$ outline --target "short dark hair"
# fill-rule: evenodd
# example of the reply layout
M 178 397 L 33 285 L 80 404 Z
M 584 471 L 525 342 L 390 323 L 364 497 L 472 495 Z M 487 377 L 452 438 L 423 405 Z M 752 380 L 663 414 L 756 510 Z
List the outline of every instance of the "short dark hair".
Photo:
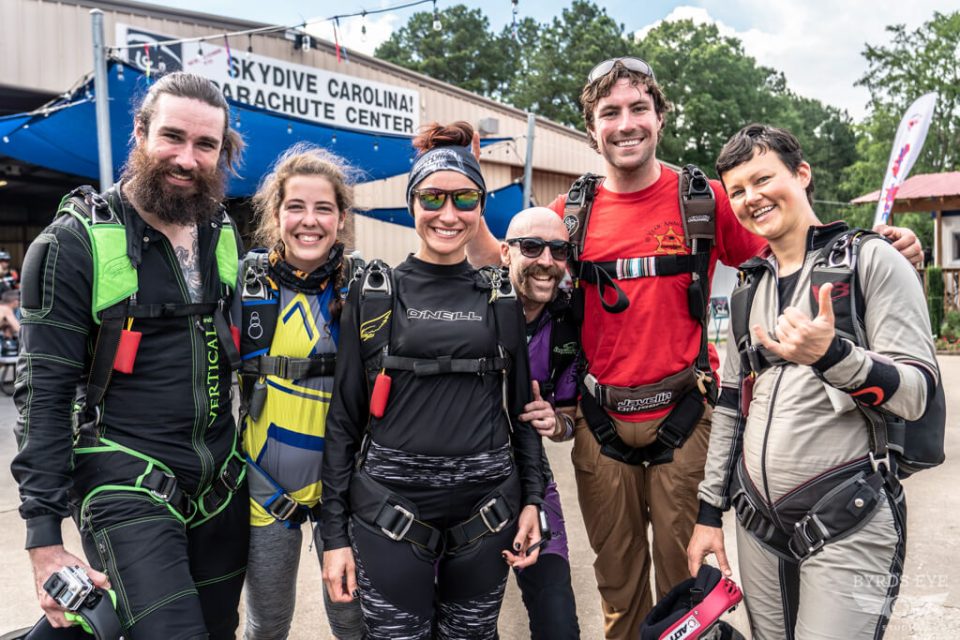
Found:
M 718 175 L 723 183 L 723 174 L 752 159 L 757 151 L 764 153 L 771 151 L 775 152 L 781 161 L 795 176 L 804 160 L 803 153 L 798 139 L 787 130 L 763 124 L 753 123 L 744 127 L 725 143 L 720 153 L 715 166 Z M 812 173 L 811 178 L 806 188 L 807 198 L 813 204 L 814 184 Z
M 159 97 L 164 94 L 197 100 L 224 111 L 224 126 L 220 160 L 221 168 L 237 176 L 237 169 L 244 146 L 241 136 L 230 127 L 230 119 L 229 106 L 219 89 L 210 80 L 195 74 L 184 72 L 173 72 L 162 77 L 154 82 L 140 104 L 134 116 L 135 127 L 141 127 L 145 133 L 149 131 L 150 122 L 155 114 Z
M 655 78 L 629 69 L 620 62 L 616 62 L 608 73 L 585 85 L 579 98 L 586 127 L 588 131 L 594 128 L 594 111 L 601 99 L 609 96 L 613 88 L 619 80 L 627 78 L 632 86 L 644 86 L 654 102 L 655 113 L 662 118 L 665 125 L 667 115 L 672 109 L 672 105 L 666 98 Z M 592 136 L 588 136 L 590 145 L 594 150 L 599 151 L 596 140 Z

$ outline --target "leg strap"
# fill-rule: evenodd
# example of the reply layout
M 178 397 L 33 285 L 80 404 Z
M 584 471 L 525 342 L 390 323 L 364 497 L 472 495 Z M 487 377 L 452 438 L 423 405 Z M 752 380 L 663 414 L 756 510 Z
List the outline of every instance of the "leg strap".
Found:
M 476 513 L 468 519 L 445 530 L 438 529 L 418 519 L 417 507 L 410 501 L 392 492 L 362 470 L 355 473 L 351 486 L 351 501 L 354 514 L 363 521 L 379 529 L 384 536 L 396 541 L 403 540 L 420 547 L 434 555 L 452 552 L 487 535 L 501 531 L 516 518 L 517 505 L 512 505 L 501 490 L 504 485 L 515 482 L 512 475 L 499 487 L 486 497 Z

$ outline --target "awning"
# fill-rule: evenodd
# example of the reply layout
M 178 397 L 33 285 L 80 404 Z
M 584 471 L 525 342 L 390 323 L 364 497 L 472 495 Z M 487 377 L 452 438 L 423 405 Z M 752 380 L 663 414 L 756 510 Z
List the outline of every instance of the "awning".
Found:
M 240 177 L 231 179 L 227 192 L 232 198 L 252 195 L 262 177 L 281 153 L 296 142 L 309 142 L 323 147 L 342 157 L 360 173 L 359 181 L 367 182 L 407 173 L 415 156 L 410 137 L 384 134 L 373 134 L 326 126 L 260 109 L 230 100 L 233 127 L 242 134 L 247 145 Z M 98 150 L 93 84 L 92 78 L 63 99 L 31 114 L 18 114 L 0 118 L 0 154 L 62 172 L 94 180 L 99 178 Z M 111 61 L 108 69 L 110 100 L 111 144 L 115 176 L 119 175 L 128 153 L 132 132 L 132 113 L 152 81 L 139 69 L 121 61 Z M 487 146 L 506 139 L 483 139 L 480 146 Z
M 488 193 L 487 203 L 484 217 L 488 226 L 495 237 L 500 238 L 504 237 L 511 218 L 522 209 L 522 187 L 518 184 L 512 184 Z M 414 220 L 409 214 L 406 207 L 398 208 L 382 208 L 357 211 L 362 215 L 386 222 L 414 228 Z

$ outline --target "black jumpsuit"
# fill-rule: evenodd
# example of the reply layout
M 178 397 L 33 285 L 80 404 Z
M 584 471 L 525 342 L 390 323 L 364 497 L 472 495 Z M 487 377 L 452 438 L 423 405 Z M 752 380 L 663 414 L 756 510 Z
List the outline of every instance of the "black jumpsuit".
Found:
M 249 508 L 245 485 L 221 513 L 198 526 L 185 525 L 168 507 L 144 491 L 110 490 L 110 485 L 128 488 L 146 468 L 138 453 L 156 459 L 171 470 L 182 489 L 194 497 L 213 484 L 234 448 L 235 428 L 230 399 L 231 377 L 227 359 L 217 343 L 211 315 L 136 320 L 132 330 L 143 332 L 132 375 L 114 371 L 102 405 L 101 436 L 119 445 L 110 451 L 75 453 L 72 445 L 71 408 L 77 385 L 87 370 L 98 329 L 92 315 L 93 264 L 89 237 L 81 222 L 69 215 L 62 215 L 32 244 L 24 265 L 38 259 L 40 270 L 24 269 L 22 348 L 14 397 L 19 411 L 17 434 L 20 449 L 11 466 L 22 497 L 21 515 L 27 522 L 27 548 L 61 544 L 60 522 L 74 511 L 89 565 L 108 574 L 117 593 L 120 618 L 132 640 L 206 637 L 232 639 L 239 620 L 237 611 L 246 561 Z M 141 254 L 138 297 L 140 304 L 191 302 L 179 263 L 167 238 L 145 224 L 129 203 L 113 199 L 115 211 L 124 218 L 128 248 Z M 199 225 L 200 266 L 206 299 L 216 299 L 218 282 L 214 253 L 218 222 Z M 82 511 L 79 503 L 98 488 Z
M 538 504 L 542 498 L 541 443 L 538 434 L 527 424 L 516 421 L 531 396 L 527 356 L 522 336 L 516 336 L 506 386 L 500 373 L 417 376 L 411 371 L 387 371 L 393 381 L 384 418 L 369 420 L 370 445 L 360 472 L 417 505 L 418 519 L 442 530 L 472 517 L 494 489 L 515 494 L 517 504 Z M 365 624 L 370 638 L 494 638 L 508 568 L 499 553 L 511 545 L 516 532 L 516 513 L 510 526 L 453 552 L 432 556 L 407 541 L 394 541 L 351 513 L 350 481 L 369 415 L 368 385 L 360 346 L 358 308 L 360 285 L 350 291 L 342 323 L 333 404 L 328 418 L 323 476 L 323 532 L 326 550 L 338 549 L 353 544 Z M 470 359 L 496 356 L 498 339 L 489 291 L 477 288 L 478 274 L 466 261 L 455 265 L 430 264 L 411 257 L 394 270 L 395 293 L 390 344 L 391 355 L 428 359 L 443 357 Z M 520 304 L 516 304 L 517 331 L 523 331 Z

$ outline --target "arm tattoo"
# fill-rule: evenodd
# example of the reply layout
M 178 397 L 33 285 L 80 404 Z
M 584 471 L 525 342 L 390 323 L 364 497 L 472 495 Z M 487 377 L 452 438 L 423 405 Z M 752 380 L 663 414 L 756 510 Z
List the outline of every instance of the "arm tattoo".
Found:
M 199 268 L 199 237 L 197 225 L 191 230 L 192 248 L 181 246 L 175 247 L 175 253 L 184 277 L 185 282 L 187 286 L 191 301 L 196 302 L 200 301 L 202 294 L 202 279 Z

